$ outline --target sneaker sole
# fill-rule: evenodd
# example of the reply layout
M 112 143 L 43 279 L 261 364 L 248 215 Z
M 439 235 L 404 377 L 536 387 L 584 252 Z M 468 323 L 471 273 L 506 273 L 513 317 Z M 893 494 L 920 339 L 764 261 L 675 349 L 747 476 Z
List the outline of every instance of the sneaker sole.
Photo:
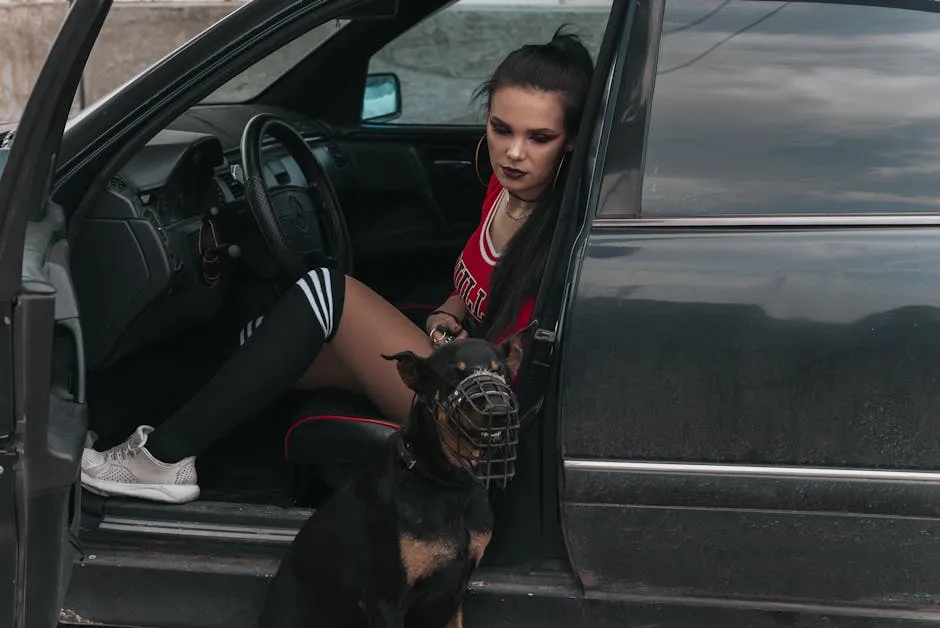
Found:
M 83 471 L 81 475 L 81 480 L 83 487 L 93 493 L 105 496 L 123 496 L 158 502 L 176 504 L 186 503 L 198 499 L 200 492 L 199 485 L 165 485 L 143 484 L 125 484 L 96 479 L 88 475 Z

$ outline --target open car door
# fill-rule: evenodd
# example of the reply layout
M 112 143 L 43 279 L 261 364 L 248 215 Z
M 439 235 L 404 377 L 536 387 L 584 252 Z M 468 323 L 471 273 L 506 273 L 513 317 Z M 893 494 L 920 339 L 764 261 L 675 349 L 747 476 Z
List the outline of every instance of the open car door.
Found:
M 41 71 L 0 170 L 0 625 L 18 628 L 53 628 L 57 625 L 74 557 L 75 530 L 78 524 L 80 459 L 87 423 L 84 405 L 84 369 L 80 327 L 68 269 L 68 254 L 62 211 L 48 201 L 63 133 L 84 66 L 111 5 L 111 0 L 82 0 L 71 7 Z

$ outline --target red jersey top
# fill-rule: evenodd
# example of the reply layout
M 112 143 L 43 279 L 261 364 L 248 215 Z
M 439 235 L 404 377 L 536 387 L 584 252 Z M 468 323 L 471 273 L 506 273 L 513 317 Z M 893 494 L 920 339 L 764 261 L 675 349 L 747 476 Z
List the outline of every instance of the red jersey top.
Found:
M 474 318 L 477 323 L 482 323 L 488 309 L 491 278 L 500 254 L 496 252 L 490 234 L 490 228 L 494 218 L 497 203 L 502 195 L 507 193 L 495 177 L 491 176 L 482 207 L 481 223 L 471 236 L 456 263 L 453 274 L 455 289 L 453 293 L 460 296 L 467 308 L 468 313 Z M 513 326 L 500 335 L 498 343 L 527 326 L 532 318 L 535 302 L 534 298 L 529 297 L 524 303 Z

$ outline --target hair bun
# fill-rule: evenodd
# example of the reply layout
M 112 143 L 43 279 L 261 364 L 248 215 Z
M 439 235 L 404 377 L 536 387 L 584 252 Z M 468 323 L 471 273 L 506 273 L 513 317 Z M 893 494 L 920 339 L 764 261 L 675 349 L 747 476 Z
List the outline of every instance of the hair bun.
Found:
M 560 57 L 580 68 L 582 72 L 590 75 L 593 71 L 593 59 L 578 33 L 568 31 L 569 25 L 564 24 L 555 31 L 551 40 L 544 45 L 544 49 L 552 51 Z
M 569 25 L 566 24 L 559 27 L 553 35 L 551 40 L 547 45 L 558 50 L 566 53 L 579 52 L 584 49 L 584 45 L 579 35 L 572 32 L 565 32 Z

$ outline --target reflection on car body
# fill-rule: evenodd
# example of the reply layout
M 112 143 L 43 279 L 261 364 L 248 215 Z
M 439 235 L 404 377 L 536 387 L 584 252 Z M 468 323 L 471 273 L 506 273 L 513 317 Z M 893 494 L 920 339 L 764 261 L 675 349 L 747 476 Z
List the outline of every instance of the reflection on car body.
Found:
M 940 15 L 892 8 L 781 2 L 671 0 L 666 6 L 647 150 L 643 213 L 647 216 L 692 215 L 936 211 L 940 203 L 934 193 L 940 130 L 940 69 L 935 61 L 940 45 Z

